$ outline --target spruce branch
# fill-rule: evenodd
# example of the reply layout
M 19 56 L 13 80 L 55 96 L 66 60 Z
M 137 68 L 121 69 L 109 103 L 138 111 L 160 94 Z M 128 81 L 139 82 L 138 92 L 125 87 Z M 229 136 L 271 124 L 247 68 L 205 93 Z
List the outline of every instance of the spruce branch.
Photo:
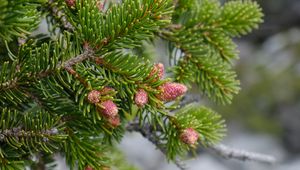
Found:
M 105 150 L 107 150 L 107 146 L 100 141 L 98 137 L 96 137 L 92 139 L 87 137 L 83 137 L 82 134 L 76 134 L 72 129 L 68 129 L 67 131 L 68 135 L 66 142 L 65 142 L 63 147 L 63 151 L 62 151 L 66 158 L 66 161 L 70 167 L 70 169 L 75 169 L 73 168 L 78 167 L 78 169 L 84 169 L 88 165 L 96 169 L 103 169 L 108 166 L 108 163 L 106 155 Z
M 255 161 L 265 163 L 272 164 L 276 162 L 276 158 L 272 156 L 264 154 L 237 149 L 229 147 L 223 144 L 219 144 L 215 145 L 210 145 L 208 146 L 208 150 L 210 150 L 227 159 L 235 159 L 243 161 Z M 161 131 L 161 129 L 157 127 L 155 129 L 152 125 L 146 124 L 142 126 L 141 127 L 139 123 L 134 122 L 127 124 L 126 129 L 130 132 L 131 132 L 135 131 L 141 133 L 143 137 L 147 139 L 157 147 L 162 153 L 166 154 L 166 151 L 164 147 L 163 149 L 161 145 L 159 142 L 155 137 L 153 134 L 155 132 L 154 129 L 157 131 Z M 180 168 L 182 169 L 186 169 L 186 167 L 182 161 L 176 159 L 174 163 Z
M 228 63 L 223 61 L 220 57 L 225 51 L 220 53 L 213 49 L 214 45 L 207 43 L 204 36 L 200 32 L 195 32 L 193 28 L 185 30 L 185 27 L 179 24 L 169 26 L 167 30 L 163 30 L 159 35 L 164 39 L 170 41 L 173 45 L 170 52 L 171 56 L 170 59 L 174 58 L 174 62 L 175 66 L 173 67 L 174 77 L 177 81 L 186 84 L 191 85 L 191 83 L 196 83 L 204 93 L 206 95 L 214 101 L 224 104 L 230 103 L 234 95 L 238 93 L 239 89 L 239 82 L 236 78 L 236 74 Z M 219 40 L 224 44 L 228 44 L 228 41 Z M 222 47 L 220 49 L 224 50 L 228 48 Z M 231 55 L 233 50 L 228 50 L 232 52 L 228 54 Z M 178 58 L 178 52 L 177 51 L 181 52 Z M 229 41 L 230 46 L 233 45 Z M 218 43 L 218 45 L 222 45 L 222 43 Z M 176 54 L 173 57 L 175 51 Z M 232 49 L 231 47 L 227 49 Z
M 17 61 L 10 62 L 6 61 L 7 62 L 2 63 L 1 67 L 0 76 L 0 91 L 3 90 L 11 89 L 17 86 L 18 79 L 19 78 L 15 76 L 20 70 L 20 66 L 19 66 Z
M 170 23 L 171 15 L 173 7 L 169 0 L 162 0 L 146 1 L 130 0 L 126 0 L 121 3 L 112 5 L 111 9 L 107 11 L 105 15 L 100 14 L 99 11 L 94 9 L 94 6 L 84 6 L 80 7 L 79 11 L 89 10 L 91 12 L 78 17 L 82 17 L 81 25 L 82 29 L 78 30 L 84 35 L 84 39 L 96 45 L 101 51 L 101 55 L 112 50 L 121 49 L 132 49 L 141 46 L 144 40 L 148 40 L 154 37 L 155 32 L 159 31 L 160 27 L 165 26 Z M 86 22 L 95 18 L 97 15 L 97 20 L 91 23 Z
M 127 123 L 126 130 L 130 132 L 136 131 L 134 132 L 139 132 L 143 137 L 147 139 L 153 144 L 165 155 L 167 154 L 166 148 L 163 148 L 161 145 L 160 141 L 155 137 L 154 132 L 153 134 L 155 128 L 149 124 L 144 124 L 142 128 L 139 122 L 133 122 L 128 124 Z M 179 158 L 175 158 L 175 160 L 173 160 L 174 164 L 181 170 L 186 170 L 188 169 L 184 163 Z
M 0 45 L 6 45 L 7 50 L 0 54 L 6 57 L 1 59 L 0 90 L 0 100 L 2 112 L 0 118 L 0 142 L 6 146 L 0 149 L 0 169 L 24 169 L 25 164 L 31 165 L 28 155 L 46 153 L 50 156 L 55 153 L 60 152 L 66 157 L 66 161 L 71 169 L 104 169 L 110 166 L 106 154 L 106 149 L 112 146 L 115 141 L 119 142 L 124 134 L 125 126 L 119 126 L 128 120 L 136 119 L 126 127 L 128 131 L 136 131 L 140 133 L 152 143 L 181 169 L 186 169 L 184 165 L 178 158 L 194 149 L 198 142 L 209 147 L 220 141 L 226 129 L 224 121 L 221 116 L 208 108 L 192 104 L 175 111 L 178 105 L 187 105 L 178 101 L 187 91 L 186 85 L 198 84 L 208 96 L 224 103 L 229 103 L 232 97 L 238 90 L 238 82 L 228 62 L 223 62 L 234 57 L 234 44 L 229 36 L 249 31 L 258 24 L 260 10 L 250 9 L 258 7 L 250 3 L 243 6 L 242 2 L 221 8 L 221 3 L 217 0 L 201 0 L 201 4 L 196 0 L 124 0 L 104 7 L 106 1 L 90 0 L 0 0 L 0 22 L 5 24 L 0 25 Z M 181 53 L 179 58 L 174 56 L 174 68 L 176 83 L 164 77 L 164 66 L 160 63 L 154 65 L 144 59 L 139 51 L 144 50 L 143 42 L 154 39 L 157 34 L 172 44 L 171 50 Z M 48 17 L 49 31 L 58 36 L 54 41 L 49 37 L 33 36 L 23 44 L 22 39 L 38 26 L 41 10 Z M 231 27 L 246 17 L 250 24 L 242 24 L 236 29 Z M 242 11 L 229 12 L 235 8 L 249 12 L 254 11 L 248 18 Z M 9 166 L 17 161 L 21 161 L 19 168 Z M 229 17 L 234 17 L 232 23 Z M 41 164 L 47 163 L 41 159 Z
M 82 62 L 88 59 L 92 59 L 94 56 L 94 50 L 89 47 L 87 47 L 82 54 L 80 54 L 62 63 L 56 65 L 56 70 L 59 70 L 64 69 L 70 73 L 74 73 L 73 66 Z M 46 71 L 38 73 L 33 77 L 38 77 L 36 78 L 40 79 L 44 78 L 52 74 L 56 71 L 54 70 L 46 70 Z
M 37 8 L 38 6 L 43 4 L 43 2 L 38 0 L 30 0 L 32 1 L 26 0 L 12 0 L 14 1 L 8 0 L 0 0 L 0 42 L 5 41 L 9 42 L 19 37 L 26 38 L 26 36 L 30 34 L 33 30 L 37 28 L 40 22 L 41 13 L 39 12 Z
M 20 81 L 16 75 L 13 75 L 16 73 L 13 73 L 11 77 L 13 77 L 13 78 L 1 83 L 0 86 L 0 91 L 3 91 L 16 88 L 22 83 L 23 84 L 30 84 L 31 81 L 32 83 L 32 79 L 39 80 L 54 74 L 57 70 L 65 69 L 66 70 L 69 72 L 73 72 L 73 71 L 72 67 L 75 65 L 80 63 L 88 59 L 92 59 L 94 56 L 94 50 L 90 48 L 86 48 L 86 49 L 83 53 L 76 56 L 56 65 L 55 69 L 48 69 L 44 71 L 41 71 L 37 73 L 31 74 L 30 73 L 26 75 L 27 82 L 18 82 Z M 6 74 L 5 70 L 0 74 Z M 1 68 L 5 68 L 4 66 Z M 10 68 L 13 69 L 14 67 Z
M 237 1 L 230 1 L 226 3 L 223 7 L 221 16 L 222 18 L 222 22 L 218 25 L 226 32 L 231 36 L 236 37 L 247 34 L 248 33 L 254 29 L 257 28 L 260 23 L 262 23 L 263 19 L 262 20 L 263 15 L 261 7 L 260 7 L 256 1 L 246 0 L 241 0 Z
M 236 74 L 232 69 L 230 63 L 232 59 L 236 59 L 238 54 L 235 43 L 233 42 L 232 37 L 247 34 L 261 23 L 263 15 L 260 8 L 256 2 L 248 1 L 233 1 L 227 2 L 222 5 L 218 0 L 203 0 L 198 5 L 195 0 L 190 0 L 188 3 L 184 0 L 179 1 L 174 14 L 175 22 L 161 31 L 158 35 L 170 42 L 170 61 L 174 58 L 174 78 L 178 81 L 187 84 L 196 83 L 208 97 L 219 103 L 226 104 L 231 103 L 233 95 L 237 94 L 240 89 Z
M 254 152 L 251 152 L 239 149 L 232 148 L 223 144 L 219 144 L 217 145 L 211 146 L 210 149 L 219 155 L 227 159 L 235 159 L 243 161 L 255 161 L 270 164 L 272 164 L 276 162 L 276 158 L 270 155 L 263 154 Z
M 62 133 L 64 129 L 63 125 L 60 121 L 60 117 L 52 115 L 48 112 L 42 110 L 36 111 L 19 112 L 19 111 L 12 109 L 5 108 L 1 110 L 0 135 L 0 141 L 7 143 L 9 148 L 20 149 L 30 151 L 35 151 L 39 152 L 41 151 L 49 153 L 53 153 L 54 150 L 56 150 L 59 143 L 63 141 L 66 137 L 64 133 Z
M 54 136 L 58 134 L 58 132 L 57 128 L 53 128 L 45 130 L 37 131 L 28 130 L 30 131 L 23 130 L 21 127 L 17 127 L 10 129 L 0 130 L 0 141 L 2 142 L 7 140 L 12 137 L 16 139 L 25 138 L 29 138 L 42 137 L 44 142 L 46 142 L 50 139 L 47 139 L 51 136 Z

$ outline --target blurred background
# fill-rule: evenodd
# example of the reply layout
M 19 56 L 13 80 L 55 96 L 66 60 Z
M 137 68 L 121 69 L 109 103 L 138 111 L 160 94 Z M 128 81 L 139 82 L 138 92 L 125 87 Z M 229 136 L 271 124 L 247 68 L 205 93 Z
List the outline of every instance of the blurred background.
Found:
M 215 105 L 207 101 L 203 101 L 224 116 L 227 121 L 228 127 L 228 133 L 223 143 L 232 147 L 269 154 L 275 156 L 278 161 L 275 165 L 269 165 L 253 162 L 243 162 L 235 160 L 225 160 L 212 153 L 200 151 L 198 157 L 187 161 L 187 166 L 192 170 L 274 170 L 300 170 L 300 28 L 300 0 L 258 0 L 262 7 L 265 14 L 264 22 L 258 30 L 248 36 L 236 40 L 239 46 L 240 58 L 235 64 L 241 83 L 242 89 L 231 105 L 225 106 Z M 138 134 L 131 133 L 126 135 L 119 147 L 123 150 L 129 161 L 141 170 L 176 170 L 177 166 L 167 163 L 164 157 L 153 145 Z M 160 58 L 158 61 L 165 60 Z

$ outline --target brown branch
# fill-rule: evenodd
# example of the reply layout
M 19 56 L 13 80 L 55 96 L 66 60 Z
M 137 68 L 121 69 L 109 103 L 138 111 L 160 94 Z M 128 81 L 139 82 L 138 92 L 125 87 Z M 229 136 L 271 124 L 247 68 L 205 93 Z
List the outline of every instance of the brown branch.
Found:
M 86 48 L 84 53 L 76 57 L 69 60 L 63 64 L 64 69 L 74 76 L 77 79 L 86 87 L 88 87 L 88 83 L 71 67 L 73 66 L 84 61 L 85 60 L 90 59 L 88 58 L 93 58 L 94 56 L 94 51 L 90 48 L 88 47 Z
M 135 131 L 141 133 L 142 136 L 147 139 L 153 144 L 165 155 L 166 155 L 166 149 L 162 147 L 160 143 L 157 139 L 154 134 L 154 128 L 149 124 L 145 124 L 142 128 L 138 122 L 132 122 L 134 123 L 129 123 L 126 127 L 126 131 L 127 129 L 130 133 L 131 132 Z M 179 169 L 183 170 L 187 170 L 187 169 L 186 165 L 179 159 L 177 157 L 174 161 L 174 163 Z
M 219 155 L 225 158 L 226 159 L 235 159 L 243 161 L 255 161 L 270 164 L 272 164 L 276 162 L 276 159 L 272 156 L 259 153 L 251 152 L 239 149 L 232 148 L 228 146 L 221 144 L 213 146 L 212 146 L 209 148 Z
M 57 64 L 56 69 L 48 70 L 40 72 L 36 74 L 27 74 L 27 78 L 36 77 L 34 78 L 41 79 L 47 77 L 51 75 L 57 70 L 64 69 L 70 72 L 74 69 L 72 69 L 73 66 L 86 60 L 94 57 L 94 53 L 93 49 L 92 49 L 88 47 L 88 48 L 85 49 L 84 53 L 81 54 L 64 62 L 61 64 Z M 0 85 L 0 90 L 5 90 L 12 89 L 18 87 L 18 78 L 16 77 L 11 80 L 8 81 L 1 84 Z M 30 82 L 30 80 L 27 80 L 29 81 L 24 84 L 26 84 Z
M 217 145 L 213 145 L 209 146 L 209 149 L 221 156 L 227 159 L 235 159 L 245 161 L 255 161 L 265 163 L 272 164 L 276 162 L 276 159 L 272 156 L 259 153 L 251 152 L 243 150 L 228 147 L 228 146 L 221 144 Z M 141 127 L 139 123 L 137 122 L 132 122 L 134 123 L 130 123 L 126 126 L 126 130 L 130 132 L 134 131 L 139 132 L 143 135 L 142 136 L 146 138 L 154 144 L 161 152 L 165 154 L 166 152 L 165 148 L 162 148 L 158 140 L 155 138 L 154 133 L 154 128 L 152 125 L 146 124 Z M 187 169 L 181 161 L 175 160 L 175 164 L 181 169 Z M 160 129 L 156 127 L 156 131 L 160 131 Z
M 0 133 L 0 142 L 8 140 L 6 139 L 12 137 L 13 137 L 17 139 L 21 138 L 36 137 L 36 136 L 43 137 L 43 139 L 46 143 L 49 140 L 48 137 L 51 136 L 59 134 L 58 130 L 55 128 L 50 129 L 46 130 L 42 130 L 38 132 L 30 131 L 26 131 L 24 130 L 20 127 L 14 127 L 16 128 L 1 130 Z
M 57 70 L 64 69 L 68 71 L 68 72 L 72 72 L 73 69 L 72 68 L 73 66 L 82 62 L 86 60 L 94 57 L 94 53 L 93 49 L 89 48 L 86 48 L 84 52 L 81 54 L 64 62 L 61 64 L 57 64 L 56 69 Z M 47 70 L 43 72 L 41 72 L 35 75 L 37 77 L 40 79 L 48 76 L 52 74 L 55 70 Z
M 88 59 L 93 57 L 94 56 L 94 52 L 93 49 L 92 49 L 88 47 L 87 47 L 84 52 L 84 53 L 81 54 L 64 62 L 62 65 L 65 69 L 68 68 L 69 68 Z

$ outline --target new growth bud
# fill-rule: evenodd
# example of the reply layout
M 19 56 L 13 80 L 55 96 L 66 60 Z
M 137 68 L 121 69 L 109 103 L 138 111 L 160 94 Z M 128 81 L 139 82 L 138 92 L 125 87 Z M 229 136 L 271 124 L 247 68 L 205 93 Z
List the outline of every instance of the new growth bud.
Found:
M 111 126 L 114 127 L 118 127 L 120 124 L 120 119 L 119 115 L 115 115 L 117 116 L 110 117 L 107 119 Z
M 93 168 L 89 166 L 87 166 L 86 165 L 85 170 L 93 170 Z
M 98 0 L 96 4 L 97 7 L 100 12 L 102 12 L 104 8 L 104 2 L 101 2 L 101 0 Z
M 102 95 L 106 95 L 114 92 L 114 89 L 110 87 L 105 87 L 100 91 Z
M 88 41 L 84 41 L 83 45 L 83 49 L 86 50 L 88 50 L 90 47 L 90 45 Z
M 66 4 L 70 7 L 71 7 L 75 6 L 76 0 L 65 0 Z
M 116 104 L 112 101 L 111 100 L 107 100 L 107 101 L 102 102 L 100 107 L 99 108 L 100 113 L 107 118 L 111 118 L 117 116 L 118 114 L 118 108 Z
M 135 96 L 135 103 L 138 107 L 142 107 L 146 104 L 148 103 L 148 93 L 144 90 L 143 89 L 139 89 Z
M 100 95 L 101 93 L 100 92 L 96 90 L 93 90 L 88 93 L 88 97 L 87 97 L 89 102 L 93 104 L 99 103 L 100 99 Z
M 192 128 L 188 128 L 184 130 L 183 130 L 181 134 L 180 135 L 180 140 L 184 143 L 189 145 L 193 145 L 196 144 L 197 140 L 198 140 L 199 136 L 198 132 L 196 131 Z
M 170 101 L 174 100 L 178 97 L 184 95 L 187 91 L 187 87 L 185 85 L 178 83 L 172 83 L 168 82 L 159 87 L 159 89 L 161 92 L 157 97 L 162 100 L 165 101 Z
M 158 63 L 154 65 L 149 75 L 150 78 L 157 75 L 159 78 L 160 79 L 162 79 L 164 75 L 164 65 L 162 63 Z

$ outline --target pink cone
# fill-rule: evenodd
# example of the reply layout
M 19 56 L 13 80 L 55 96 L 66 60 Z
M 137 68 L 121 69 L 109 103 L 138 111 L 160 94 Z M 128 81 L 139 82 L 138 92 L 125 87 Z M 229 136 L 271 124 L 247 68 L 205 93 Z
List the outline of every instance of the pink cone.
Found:
M 138 107 L 142 107 L 146 104 L 148 103 L 148 93 L 144 90 L 143 89 L 139 89 L 135 96 L 135 103 Z
M 168 82 L 159 87 L 159 89 L 161 92 L 157 97 L 162 100 L 165 101 L 170 101 L 174 100 L 178 97 L 184 95 L 187 91 L 187 87 L 185 85 L 178 83 L 174 83 Z
M 110 100 L 106 100 L 108 101 L 105 101 L 101 103 L 101 108 L 100 106 L 99 110 L 102 114 L 104 116 L 108 118 L 114 117 L 118 115 L 118 108 L 116 104 L 112 101 Z
M 100 97 L 99 99 L 101 93 L 100 92 L 96 90 L 93 90 L 88 93 L 88 97 L 87 97 L 89 102 L 95 104 L 99 102 L 100 101 Z
M 196 144 L 197 140 L 198 140 L 199 136 L 198 132 L 196 131 L 192 128 L 188 128 L 184 130 L 183 131 L 180 135 L 180 140 L 184 143 L 189 145 L 193 145 Z

